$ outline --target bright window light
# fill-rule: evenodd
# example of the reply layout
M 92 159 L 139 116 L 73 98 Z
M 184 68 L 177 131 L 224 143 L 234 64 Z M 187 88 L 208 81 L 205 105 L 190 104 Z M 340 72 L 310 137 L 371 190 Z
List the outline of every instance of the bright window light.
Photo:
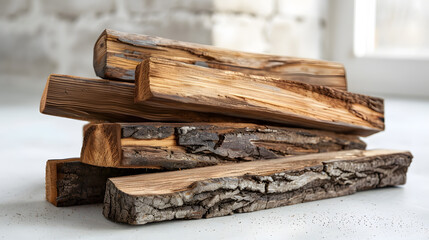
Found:
M 429 57 L 429 1 L 425 0 L 355 0 L 354 33 L 354 52 L 355 56 L 360 57 L 368 56 L 416 58 L 421 57 Z

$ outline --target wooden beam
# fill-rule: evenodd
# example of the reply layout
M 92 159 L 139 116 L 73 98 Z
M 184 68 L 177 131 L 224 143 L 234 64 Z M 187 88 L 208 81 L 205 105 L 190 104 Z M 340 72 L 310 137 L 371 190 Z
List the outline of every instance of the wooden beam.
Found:
M 48 160 L 46 164 L 46 177 L 45 181 L 46 191 L 46 200 L 56 206 L 61 207 L 87 204 L 102 203 L 104 197 L 106 182 L 108 178 L 129 175 L 155 172 L 155 170 L 141 169 L 123 169 L 98 167 L 85 164 L 80 162 L 79 158 L 70 158 L 72 159 L 54 160 Z
M 356 136 L 337 134 L 329 132 L 294 128 L 289 128 L 242 123 L 108 123 L 101 124 L 91 124 L 85 127 L 81 156 L 82 162 L 96 166 L 113 167 L 169 169 L 180 169 L 191 168 L 235 162 L 277 158 L 286 156 L 353 149 L 365 149 L 366 145 Z
M 215 113 L 238 117 L 243 117 L 301 127 L 312 128 L 366 136 L 384 130 L 384 105 L 382 99 L 338 90 L 331 88 L 278 79 L 235 72 L 208 68 L 170 60 L 150 57 L 146 59 L 137 67 L 136 76 L 136 102 L 149 106 L 167 109 L 182 109 L 191 111 Z
M 389 150 L 374 150 L 370 151 L 354 150 L 347 151 L 313 154 L 263 161 L 257 161 L 224 165 L 170 172 L 140 175 L 108 179 L 103 211 L 104 216 L 116 222 L 126 223 L 135 225 L 177 219 L 193 219 L 206 218 L 229 215 L 236 213 L 248 212 L 351 194 L 359 191 L 388 186 L 405 184 L 407 170 L 411 162 L 412 156 L 409 152 Z
M 135 67 L 142 59 L 150 55 L 152 56 L 168 58 L 192 64 L 204 66 L 211 68 L 239 71 L 245 73 L 274 77 L 312 84 L 328 86 L 344 90 L 346 90 L 346 80 L 344 66 L 341 64 L 332 62 L 300 58 L 268 55 L 241 52 L 218 48 L 211 46 L 183 42 L 137 34 L 124 33 L 112 30 L 106 29 L 100 36 L 94 47 L 94 68 L 97 75 L 102 78 L 115 79 L 133 82 L 135 78 Z
M 162 109 L 155 107 L 134 104 L 134 84 L 130 83 L 99 79 L 84 78 L 72 76 L 51 74 L 48 78 L 40 104 L 40 112 L 46 114 L 57 116 L 90 121 L 130 122 L 143 121 L 167 121 L 190 122 L 226 122 L 243 121 L 245 120 L 226 116 L 221 116 L 216 114 L 198 113 L 190 111 Z

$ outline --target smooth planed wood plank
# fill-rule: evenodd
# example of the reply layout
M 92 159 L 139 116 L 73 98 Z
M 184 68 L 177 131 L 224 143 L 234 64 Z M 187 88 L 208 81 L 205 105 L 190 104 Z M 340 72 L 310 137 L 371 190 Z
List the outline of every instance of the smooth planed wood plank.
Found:
M 326 61 L 300 58 L 241 52 L 199 44 L 189 43 L 144 35 L 127 33 L 106 29 L 99 37 L 94 47 L 94 57 L 93 62 L 96 75 L 102 78 L 115 79 L 133 82 L 135 78 L 135 67 L 142 59 L 148 56 L 162 57 L 210 68 L 238 71 L 245 73 L 274 77 L 302 82 L 310 84 L 322 85 L 344 90 L 347 88 L 344 66 L 338 63 Z
M 307 84 L 264 76 L 251 75 L 238 72 L 214 69 L 194 65 L 166 59 L 150 57 L 137 66 L 136 76 L 135 101 L 143 105 L 173 110 L 181 109 L 199 112 L 215 113 L 238 117 L 252 118 L 256 120 L 280 123 L 280 124 L 319 129 L 365 136 L 384 130 L 384 106 L 383 99 L 361 95 L 326 87 Z

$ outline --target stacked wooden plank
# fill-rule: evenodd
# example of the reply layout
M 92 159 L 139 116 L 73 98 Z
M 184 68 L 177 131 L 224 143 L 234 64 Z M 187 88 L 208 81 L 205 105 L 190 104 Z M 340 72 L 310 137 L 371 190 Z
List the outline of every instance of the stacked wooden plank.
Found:
M 65 75 L 49 75 L 39 109 L 44 114 L 90 121 L 85 127 L 80 158 L 48 161 L 46 168 L 46 199 L 57 206 L 66 206 L 104 202 L 104 215 L 113 221 L 131 224 L 140 224 L 176 219 L 189 219 L 220 216 L 269 208 L 351 194 L 358 191 L 381 187 L 404 184 L 412 156 L 409 152 L 392 150 L 365 150 L 366 145 L 359 137 L 373 134 L 384 130 L 384 107 L 382 99 L 348 92 L 344 68 L 341 64 L 325 61 L 239 52 L 207 46 L 142 35 L 105 30 L 96 42 L 94 49 L 94 68 L 99 80 Z

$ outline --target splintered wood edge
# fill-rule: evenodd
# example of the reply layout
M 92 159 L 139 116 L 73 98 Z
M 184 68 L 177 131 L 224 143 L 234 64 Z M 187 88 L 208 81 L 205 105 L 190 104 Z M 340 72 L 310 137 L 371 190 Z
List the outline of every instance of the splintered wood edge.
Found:
M 270 160 L 265 160 L 231 164 L 221 165 L 170 172 L 158 173 L 112 178 L 108 179 L 115 185 L 115 187 L 126 194 L 134 196 L 144 196 L 168 194 L 185 190 L 189 188 L 195 183 L 204 180 L 227 177 L 234 177 L 246 175 L 252 175 L 265 176 L 280 172 L 304 169 L 310 167 L 316 167 L 321 165 L 325 162 L 340 161 L 349 161 L 358 160 L 364 157 L 372 157 L 384 155 L 399 154 L 412 155 L 407 151 L 378 149 L 376 150 L 352 150 L 312 154 L 288 157 Z
M 162 93 L 153 93 L 150 81 L 150 72 L 152 65 L 160 64 L 169 65 L 175 67 L 183 67 L 190 71 L 195 70 L 201 70 L 202 67 L 161 57 L 146 57 L 143 62 L 136 66 L 134 103 L 139 104 L 147 104 L 148 102 L 159 103 L 163 108 L 174 109 L 185 109 L 190 111 L 205 112 L 200 110 L 201 106 L 196 103 L 188 102 L 184 102 L 168 99 L 163 99 Z M 384 109 L 380 111 L 373 109 L 369 106 L 362 106 L 361 112 L 369 111 L 370 114 L 378 113 L 383 115 L 382 121 L 379 117 L 376 121 L 371 121 L 367 119 L 356 116 L 362 122 L 358 123 L 353 123 L 347 120 L 339 121 L 334 121 L 331 119 L 320 119 L 314 116 L 310 117 L 293 113 L 289 113 L 288 121 L 284 122 L 271 119 L 270 122 L 276 122 L 282 124 L 290 124 L 297 125 L 296 121 L 306 119 L 310 122 L 305 121 L 300 123 L 300 127 L 314 128 L 314 124 L 318 124 L 319 129 L 327 131 L 334 131 L 340 133 L 345 133 L 363 136 L 368 136 L 384 130 L 385 126 L 384 122 Z M 332 91 L 335 93 L 339 93 L 340 101 L 344 101 L 342 98 L 344 94 L 349 94 L 354 98 L 367 98 L 371 101 L 377 102 L 384 107 L 384 100 L 380 98 L 347 92 L 333 88 L 293 81 L 289 81 L 298 86 L 305 86 L 309 92 L 314 92 L 313 88 L 322 89 L 315 92 L 325 97 L 331 97 L 331 93 L 327 94 L 322 91 Z M 230 72 L 244 78 L 248 77 L 258 79 L 262 76 L 228 70 L 212 69 L 206 69 L 203 71 L 214 72 Z M 236 115 L 227 115 L 235 117 L 242 117 L 244 109 L 238 109 Z M 363 103 L 357 102 L 353 104 L 356 108 Z M 186 108 L 171 107 L 178 105 L 186 106 Z M 217 109 L 217 106 L 210 106 L 209 108 Z M 222 114 L 220 110 L 213 113 Z M 276 78 L 267 77 L 271 80 Z M 334 126 L 331 125 L 335 122 Z M 255 109 L 255 114 L 257 113 Z
M 48 160 L 46 163 L 45 187 L 46 191 L 46 200 L 56 206 L 57 206 L 57 200 L 56 200 L 58 195 L 57 186 L 57 182 L 58 178 L 57 173 L 57 165 L 60 164 L 68 162 L 80 161 L 80 159 L 78 158 L 68 158 L 70 159 L 52 160 Z
M 107 37 L 108 31 L 109 30 L 105 29 L 98 38 L 94 46 L 93 55 L 93 67 L 95 72 L 98 77 L 104 78 L 105 76 L 105 68 L 107 63 L 107 59 L 106 54 L 107 48 L 106 43 L 107 45 Z
M 120 166 L 122 153 L 121 146 L 121 128 L 119 124 L 115 123 L 107 123 L 103 124 L 91 124 L 84 127 L 84 137 L 81 152 L 81 161 L 84 163 L 97 166 L 108 167 L 116 167 Z
M 330 68 L 335 68 L 342 71 L 342 75 L 345 75 L 345 69 L 344 64 L 338 62 L 318 59 L 299 57 L 295 57 L 289 56 L 268 54 L 248 52 L 236 50 L 210 45 L 191 42 L 182 41 L 160 37 L 153 36 L 136 33 L 127 33 L 111 29 L 104 29 L 99 38 L 104 35 L 108 38 L 116 39 L 121 38 L 125 38 L 128 36 L 133 36 L 137 40 L 148 38 L 155 38 L 159 41 L 162 41 L 162 43 L 156 43 L 159 45 L 164 46 L 169 44 L 176 45 L 180 44 L 185 46 L 189 48 L 196 48 L 209 49 L 214 52 L 218 51 L 225 52 L 233 52 L 240 55 L 255 56 L 261 58 L 261 57 L 269 60 L 273 58 L 280 58 L 296 60 L 303 61 L 313 65 L 328 64 Z M 134 45 L 131 43 L 125 43 L 122 40 L 121 43 L 129 45 Z M 343 82 L 346 83 L 346 81 Z
M 327 73 L 322 75 L 332 78 L 341 78 L 341 80 L 333 80 L 321 79 L 317 82 L 317 75 L 322 74 L 317 71 L 311 74 L 315 74 L 311 81 L 316 81 L 316 85 L 330 86 L 342 90 L 347 90 L 346 72 L 343 64 L 337 62 L 315 59 L 277 55 L 261 54 L 253 53 L 221 48 L 215 46 L 186 42 L 134 33 L 126 33 L 108 29 L 105 29 L 98 39 L 103 37 L 106 41 L 104 48 L 100 49 L 101 53 L 94 53 L 94 59 L 102 59 L 102 61 L 98 61 L 94 67 L 98 77 L 106 78 L 119 79 L 123 81 L 134 81 L 135 76 L 133 73 L 124 73 L 117 75 L 117 71 L 122 72 L 117 67 L 122 68 L 126 71 L 134 71 L 136 65 L 140 62 L 137 59 L 131 60 L 123 56 L 113 58 L 123 58 L 123 60 L 128 61 L 130 66 L 120 64 L 120 66 L 110 65 L 108 58 L 115 55 L 115 51 L 111 51 L 105 46 L 110 46 L 109 42 L 113 42 L 117 44 L 125 45 L 124 49 L 128 46 L 139 47 L 139 40 L 146 41 L 148 38 L 154 41 L 155 49 L 160 48 L 166 48 L 179 49 L 187 52 L 192 51 L 193 48 L 216 53 L 222 56 L 222 52 L 230 54 L 231 51 L 244 59 L 250 59 L 255 58 L 259 61 L 265 61 L 267 64 L 276 62 L 278 59 L 285 64 L 290 61 L 292 65 L 296 63 L 311 65 L 315 67 L 329 68 L 339 72 L 331 76 Z M 253 67 L 243 64 L 235 66 L 244 69 L 250 69 L 262 71 L 271 71 L 260 67 Z M 214 64 L 228 65 L 228 61 L 224 62 L 220 59 L 219 62 Z M 285 74 L 286 72 L 274 70 L 273 74 Z M 127 75 L 132 74 L 132 76 L 123 77 L 122 74 Z M 172 56 L 180 61 L 180 57 Z M 234 58 L 233 55 L 228 57 Z M 275 70 L 275 66 L 271 66 Z M 141 50 L 142 54 L 145 51 Z

